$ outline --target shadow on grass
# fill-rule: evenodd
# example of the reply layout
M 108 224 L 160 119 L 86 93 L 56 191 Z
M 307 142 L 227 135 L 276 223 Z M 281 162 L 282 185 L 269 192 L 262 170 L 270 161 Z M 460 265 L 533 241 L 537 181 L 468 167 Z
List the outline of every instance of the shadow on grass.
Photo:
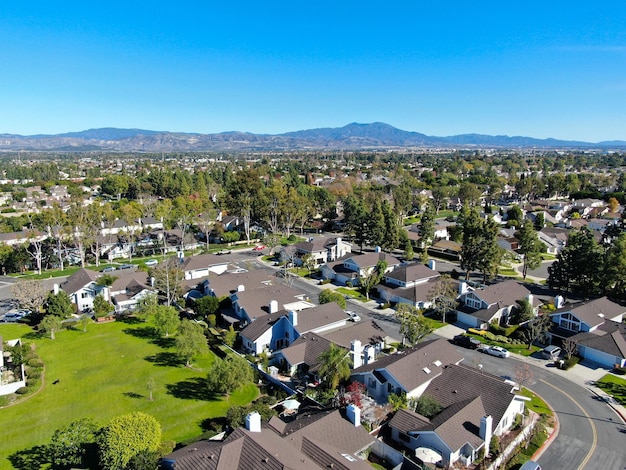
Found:
M 39 470 L 44 465 L 50 463 L 48 447 L 44 445 L 36 446 L 24 450 L 18 451 L 9 456 L 8 459 L 16 470 Z
M 121 322 L 127 324 L 138 324 L 145 323 L 144 321 L 136 317 L 127 315 L 120 315 L 116 317 L 116 321 Z
M 141 398 L 145 398 L 145 396 L 134 392 L 126 392 L 122 394 L 127 397 L 137 399 Z
M 161 352 L 154 355 L 145 357 L 145 360 L 159 366 L 178 367 L 184 365 L 184 361 L 180 359 L 178 355 L 172 352 Z
M 175 338 L 171 337 L 164 337 L 158 336 L 160 337 L 155 338 L 151 341 L 150 342 L 164 349 L 168 349 L 175 346 Z
M 183 399 L 207 401 L 214 401 L 220 398 L 216 395 L 208 390 L 206 379 L 199 377 L 194 378 L 178 382 L 174 384 L 166 384 L 167 393 L 168 393 L 177 398 Z
M 160 335 L 154 327 L 150 326 L 143 326 L 145 327 L 133 328 L 127 328 L 121 331 L 125 333 L 138 338 L 149 339 L 158 339 Z

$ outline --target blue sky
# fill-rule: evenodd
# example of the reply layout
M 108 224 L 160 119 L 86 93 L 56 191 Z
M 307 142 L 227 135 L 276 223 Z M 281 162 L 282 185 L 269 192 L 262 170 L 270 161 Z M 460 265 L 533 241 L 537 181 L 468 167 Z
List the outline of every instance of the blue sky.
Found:
M 339 127 L 349 123 L 382 121 L 402 129 L 440 136 L 468 133 L 520 135 L 592 141 L 626 139 L 626 2 L 608 0 L 601 2 L 576 1 L 470 2 L 423 0 L 380 2 L 329 1 L 301 2 L 196 1 L 164 2 L 81 1 L 33 2 L 2 2 L 0 19 L 0 133 L 57 133 L 101 127 L 121 127 L 205 133 L 237 130 L 271 134 L 318 127 Z

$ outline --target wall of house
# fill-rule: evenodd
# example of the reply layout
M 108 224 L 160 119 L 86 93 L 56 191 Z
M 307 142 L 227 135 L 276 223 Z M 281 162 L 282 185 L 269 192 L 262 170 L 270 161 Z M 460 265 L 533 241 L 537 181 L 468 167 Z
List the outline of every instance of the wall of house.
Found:
M 482 322 L 481 320 L 476 317 L 469 314 L 463 312 L 457 311 L 457 322 L 459 322 L 474 328 L 482 329 L 484 324 L 486 330 L 487 325 Z
M 506 431 L 511 427 L 514 421 L 517 414 L 523 414 L 525 406 L 525 401 L 520 398 L 516 398 L 511 401 L 504 414 L 502 418 L 493 431 L 493 434 L 499 436 Z
M 611 368 L 616 364 L 620 364 L 620 367 L 623 367 L 626 363 L 626 359 L 611 355 L 588 347 L 581 345 L 578 348 L 578 352 L 580 356 L 587 360 L 595 362 L 600 364 L 606 367 Z

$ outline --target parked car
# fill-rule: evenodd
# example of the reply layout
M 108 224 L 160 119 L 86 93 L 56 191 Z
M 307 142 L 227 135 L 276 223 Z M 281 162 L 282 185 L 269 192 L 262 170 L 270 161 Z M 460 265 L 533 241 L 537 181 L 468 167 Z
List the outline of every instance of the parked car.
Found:
M 560 347 L 553 345 L 549 345 L 542 350 L 541 353 L 542 358 L 549 360 L 554 360 L 558 358 L 561 354 L 562 351 Z
M 215 254 L 220 255 L 224 255 L 231 254 L 231 250 L 227 249 L 222 249 Z
M 349 318 L 350 321 L 357 322 L 361 321 L 361 317 L 356 313 L 352 311 L 347 311 L 346 313 L 348 314 Z
M 499 346 L 487 346 L 489 347 L 484 347 L 479 349 L 480 351 L 490 355 L 502 358 L 506 358 L 510 356 L 510 352 L 507 350 Z
M 9 312 L 4 315 L 3 322 L 8 323 L 13 323 L 17 322 L 23 318 L 23 316 L 18 313 L 14 312 Z
M 531 460 L 529 460 L 522 465 L 519 470 L 541 470 L 541 466 L 536 462 Z
M 471 349 L 477 349 L 483 344 L 478 340 L 469 336 L 463 335 L 458 335 L 453 338 L 453 343 L 460 346 Z
M 125 264 L 121 265 L 116 269 L 120 270 L 124 270 L 135 269 L 136 266 L 133 264 Z
M 154 259 L 149 259 L 151 260 L 147 260 L 144 264 L 148 267 L 153 267 L 158 265 L 158 260 Z
M 266 247 L 265 245 L 258 245 L 253 248 L 253 251 L 261 251 L 267 248 Z
M 111 272 L 116 271 L 116 267 L 112 266 L 108 266 L 102 269 L 101 268 L 101 272 Z

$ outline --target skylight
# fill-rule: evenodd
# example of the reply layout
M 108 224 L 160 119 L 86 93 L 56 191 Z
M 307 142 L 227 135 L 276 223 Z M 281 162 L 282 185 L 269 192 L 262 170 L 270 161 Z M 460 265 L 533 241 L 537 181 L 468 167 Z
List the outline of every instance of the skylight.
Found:
M 430 374 L 431 372 L 431 371 L 428 367 L 424 367 L 423 370 L 425 373 Z
M 440 367 L 442 365 L 441 361 L 437 360 L 436 359 L 433 363 L 436 367 Z

